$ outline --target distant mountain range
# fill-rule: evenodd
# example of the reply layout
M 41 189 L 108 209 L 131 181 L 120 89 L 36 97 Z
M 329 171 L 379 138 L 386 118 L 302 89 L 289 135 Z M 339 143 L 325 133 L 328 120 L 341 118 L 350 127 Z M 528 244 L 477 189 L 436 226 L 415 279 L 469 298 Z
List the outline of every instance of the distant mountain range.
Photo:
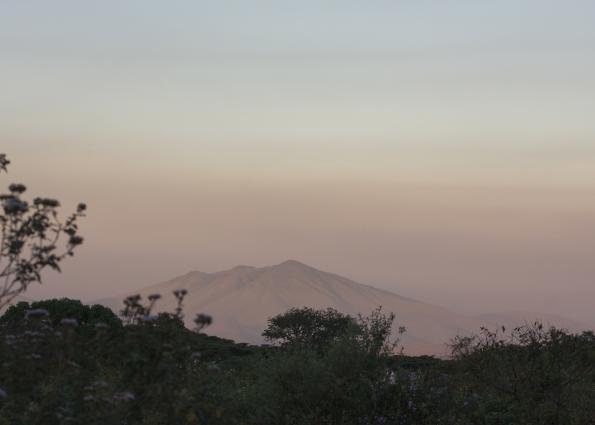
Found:
M 290 260 L 277 265 L 259 268 L 247 266 L 238 266 L 229 270 L 213 273 L 191 272 L 162 283 L 135 291 L 145 298 L 151 294 L 158 293 L 162 295 L 156 306 L 156 311 L 174 311 L 176 304 L 171 291 L 178 289 L 186 289 L 188 294 L 184 302 L 187 325 L 192 327 L 192 321 L 196 313 L 206 313 L 213 317 L 213 324 L 205 329 L 207 333 L 241 342 L 260 344 L 264 342 L 261 334 L 267 325 L 267 319 L 293 307 L 334 308 L 341 312 L 353 315 L 367 315 L 379 306 L 386 312 L 394 312 L 396 316 L 395 331 L 400 326 L 405 326 L 407 331 L 401 340 L 406 354 L 415 355 L 426 354 L 442 356 L 448 353 L 446 344 L 457 335 L 464 335 L 479 331 L 480 327 L 502 325 L 509 327 L 540 319 L 546 323 L 577 331 L 588 328 L 568 319 L 536 313 L 511 312 L 474 317 L 456 313 L 444 308 L 410 299 L 385 290 L 362 284 L 332 273 L 321 271 L 297 261 Z M 118 311 L 122 308 L 123 297 L 102 300 L 98 302 Z

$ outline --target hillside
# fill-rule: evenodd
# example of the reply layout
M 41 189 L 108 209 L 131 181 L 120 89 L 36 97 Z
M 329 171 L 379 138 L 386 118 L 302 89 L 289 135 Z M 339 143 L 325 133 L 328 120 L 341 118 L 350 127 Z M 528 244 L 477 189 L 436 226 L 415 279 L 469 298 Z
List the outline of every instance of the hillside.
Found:
M 408 330 L 401 340 L 406 353 L 412 355 L 428 354 L 443 355 L 447 353 L 446 345 L 455 335 L 477 332 L 482 325 L 509 324 L 520 321 L 521 316 L 491 315 L 483 317 L 472 317 L 458 314 L 441 307 L 421 302 L 356 282 L 335 274 L 321 271 L 297 261 L 290 260 L 274 266 L 258 268 L 247 266 L 238 266 L 229 270 L 213 273 L 191 272 L 162 283 L 144 288 L 136 292 L 146 298 L 149 294 L 160 293 L 163 297 L 157 304 L 157 311 L 174 311 L 176 301 L 171 294 L 174 289 L 185 289 L 189 292 L 184 302 L 187 324 L 192 327 L 192 319 L 196 313 L 206 313 L 213 317 L 214 323 L 206 329 L 207 333 L 240 342 L 259 344 L 264 342 L 261 334 L 267 325 L 267 319 L 292 307 L 334 308 L 344 313 L 367 315 L 380 305 L 387 312 L 394 312 L 397 317 L 395 329 L 403 325 Z M 120 310 L 123 296 L 99 302 L 115 310 Z M 525 315 L 522 321 L 530 321 L 529 316 Z
M 164 297 L 157 303 L 157 311 L 173 311 L 175 307 L 175 298 L 169 294 L 176 289 L 188 289 L 188 295 L 184 303 L 187 321 L 189 326 L 195 313 L 201 312 L 213 315 L 214 323 L 207 329 L 207 333 L 241 342 L 257 344 L 264 342 L 261 334 L 266 326 L 268 318 L 285 311 L 291 307 L 307 306 L 317 308 L 331 307 L 348 314 L 368 314 L 378 306 L 397 315 L 397 326 L 406 326 L 407 332 L 402 341 L 407 354 L 444 354 L 445 348 L 444 343 L 457 334 L 469 332 L 479 328 L 482 322 L 474 318 L 458 315 L 443 308 L 420 302 L 352 281 L 338 275 L 318 270 L 296 261 L 287 261 L 278 265 L 260 268 L 239 266 L 229 270 L 213 273 L 191 272 L 163 283 L 138 290 L 143 297 L 159 292 Z M 100 301 L 114 310 L 120 309 L 123 297 Z

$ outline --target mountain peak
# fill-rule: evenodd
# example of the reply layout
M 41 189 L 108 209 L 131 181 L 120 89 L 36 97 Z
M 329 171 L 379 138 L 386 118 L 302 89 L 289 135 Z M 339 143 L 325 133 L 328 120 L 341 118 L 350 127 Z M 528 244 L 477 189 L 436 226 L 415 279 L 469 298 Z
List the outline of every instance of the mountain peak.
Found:
M 500 323 L 505 324 L 526 321 L 526 315 L 492 315 L 486 318 L 461 315 L 440 307 L 409 299 L 391 292 L 374 288 L 335 274 L 319 270 L 296 260 L 290 259 L 276 265 L 263 267 L 237 266 L 228 270 L 212 273 L 190 273 L 138 291 L 144 297 L 154 293 L 171 294 L 172 290 L 180 288 L 188 289 L 188 294 L 184 301 L 188 326 L 192 325 L 191 318 L 193 314 L 204 312 L 214 317 L 213 324 L 207 329 L 207 333 L 242 342 L 257 344 L 263 343 L 262 332 L 266 327 L 269 319 L 292 308 L 309 307 L 317 309 L 332 308 L 355 317 L 359 314 L 366 316 L 382 305 L 384 312 L 397 314 L 397 326 L 404 326 L 408 332 L 401 338 L 406 352 L 410 354 L 424 354 L 445 355 L 445 343 L 459 335 L 467 335 L 477 331 L 480 327 Z M 178 307 L 173 296 L 163 298 L 156 307 L 157 312 L 172 312 Z M 103 301 L 103 304 L 120 309 L 121 297 Z M 550 320 L 554 324 L 560 320 Z
M 256 267 L 245 265 L 239 265 L 234 267 L 230 270 L 235 271 L 248 271 L 256 269 L 254 268 Z
M 335 274 L 316 269 L 297 260 L 290 259 L 276 265 L 262 267 L 238 266 L 231 269 L 214 273 L 188 275 L 139 291 L 144 298 L 153 293 L 171 293 L 171 289 L 188 288 L 188 294 L 184 301 L 187 320 L 197 313 L 210 314 L 214 319 L 213 324 L 207 329 L 207 333 L 241 342 L 259 344 L 263 342 L 262 332 L 266 327 L 269 319 L 292 308 L 309 307 L 317 309 L 332 308 L 355 317 L 359 314 L 366 316 L 382 305 L 384 312 L 395 312 L 398 316 L 398 324 L 407 327 L 408 333 L 402 338 L 408 353 L 437 354 L 441 353 L 445 341 L 455 337 L 460 329 L 478 328 L 484 323 L 475 319 L 462 317 L 437 307 L 406 299 L 396 294 L 361 284 Z M 156 306 L 156 312 L 176 310 L 176 300 L 172 297 L 164 297 Z M 108 305 L 118 306 L 122 303 L 120 298 L 109 301 Z
M 297 268 L 306 269 L 310 270 L 315 268 L 296 260 L 290 259 L 287 260 L 272 267 L 275 268 Z

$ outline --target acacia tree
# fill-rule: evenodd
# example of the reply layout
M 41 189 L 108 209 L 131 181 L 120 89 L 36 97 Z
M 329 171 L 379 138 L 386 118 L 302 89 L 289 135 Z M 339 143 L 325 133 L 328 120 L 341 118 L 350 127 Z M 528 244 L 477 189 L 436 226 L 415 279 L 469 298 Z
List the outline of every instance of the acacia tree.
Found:
M 329 308 L 325 310 L 316 310 L 309 307 L 292 308 L 286 312 L 273 317 L 268 320 L 268 326 L 262 335 L 270 342 L 284 346 L 294 346 L 307 345 L 317 347 L 322 347 L 327 345 L 342 335 L 351 327 L 356 326 L 355 320 L 350 316 L 339 312 L 333 308 Z
M 25 185 L 18 183 L 8 185 L 8 193 L 0 194 L 1 209 L 0 214 L 0 310 L 18 295 L 26 291 L 29 285 L 34 282 L 41 283 L 41 271 L 48 268 L 60 271 L 60 262 L 74 253 L 75 248 L 84 242 L 78 232 L 78 219 L 84 215 L 87 206 L 81 202 L 77 207 L 76 211 L 63 220 L 58 216 L 59 201 L 51 198 L 36 197 L 31 203 L 23 198 L 27 189 Z M 6 172 L 10 163 L 5 154 L 0 154 L 0 172 Z

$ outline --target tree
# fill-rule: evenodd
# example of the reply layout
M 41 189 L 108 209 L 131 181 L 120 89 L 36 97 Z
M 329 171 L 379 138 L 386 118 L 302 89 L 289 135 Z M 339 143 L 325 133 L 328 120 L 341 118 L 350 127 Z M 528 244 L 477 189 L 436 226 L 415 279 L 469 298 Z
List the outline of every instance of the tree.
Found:
M 0 325 L 5 326 L 10 328 L 19 326 L 26 321 L 27 316 L 37 312 L 47 312 L 47 322 L 53 326 L 58 326 L 64 321 L 74 320 L 78 327 L 99 327 L 108 326 L 114 328 L 122 327 L 121 320 L 108 308 L 98 304 L 92 305 L 85 305 L 78 300 L 64 298 L 60 299 L 52 299 L 37 301 L 31 303 L 25 302 L 20 302 L 15 305 L 10 306 L 6 312 L 0 318 Z
M 307 307 L 301 308 L 292 308 L 286 312 L 269 319 L 267 328 L 262 335 L 269 341 L 284 346 L 307 345 L 320 348 L 324 347 L 345 333 L 348 329 L 356 326 L 355 320 L 351 316 L 343 314 L 334 309 L 330 308 L 323 310 L 317 310 Z
M 246 423 L 304 424 L 329 425 L 339 424 L 352 425 L 405 423 L 397 421 L 396 415 L 400 412 L 399 396 L 400 387 L 392 383 L 388 371 L 392 345 L 390 338 L 394 314 L 384 314 L 379 307 L 366 317 L 360 316 L 356 319 L 332 309 L 316 310 L 309 308 L 294 308 L 269 320 L 269 326 L 263 335 L 291 349 L 276 350 L 256 360 L 252 372 L 254 377 L 247 382 L 247 386 L 234 390 L 233 398 Z
M 1 209 L 0 214 L 0 310 L 18 295 L 26 291 L 30 284 L 35 282 L 42 283 L 41 272 L 48 267 L 60 272 L 60 263 L 67 257 L 73 255 L 76 247 L 83 243 L 83 239 L 78 232 L 78 219 L 84 216 L 86 205 L 80 202 L 75 212 L 62 221 L 58 216 L 59 200 L 37 197 L 30 202 L 22 198 L 27 189 L 24 184 L 14 183 L 8 186 L 8 193 L 0 194 Z M 0 172 L 6 172 L 10 163 L 5 154 L 0 154 Z
M 367 318 L 359 314 L 357 322 L 359 330 L 358 338 L 362 346 L 364 346 L 369 353 L 377 356 L 383 354 L 392 354 L 397 348 L 399 344 L 399 339 L 391 340 L 391 336 L 393 323 L 396 317 L 394 313 L 384 314 L 381 307 L 377 307 Z M 405 327 L 401 326 L 398 329 L 398 335 L 399 337 L 406 332 Z

